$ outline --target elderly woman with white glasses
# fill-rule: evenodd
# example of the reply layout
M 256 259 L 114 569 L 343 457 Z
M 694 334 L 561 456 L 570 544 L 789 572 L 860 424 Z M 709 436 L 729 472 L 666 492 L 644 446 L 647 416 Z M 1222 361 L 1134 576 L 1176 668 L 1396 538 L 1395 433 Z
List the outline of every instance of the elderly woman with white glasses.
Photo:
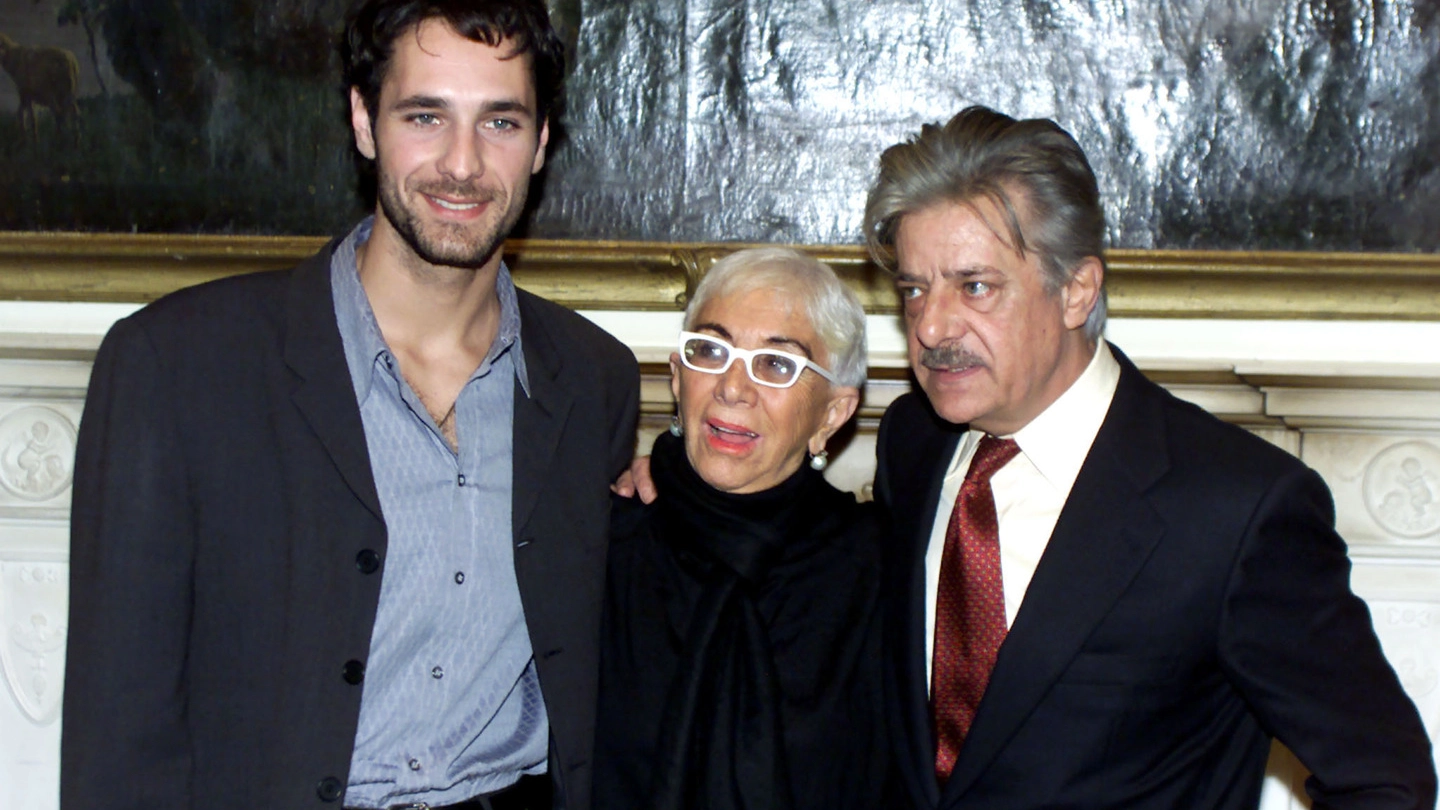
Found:
M 687 307 L 679 348 L 670 361 L 678 415 L 654 446 L 649 470 L 659 497 L 651 505 L 616 497 L 613 516 L 596 749 L 594 800 L 599 810 L 720 810 L 724 808 L 872 808 L 880 805 L 885 766 L 877 609 L 880 530 L 872 509 L 825 482 L 826 442 L 855 414 L 865 373 L 864 313 L 857 299 L 826 265 L 791 249 L 740 250 L 715 264 Z

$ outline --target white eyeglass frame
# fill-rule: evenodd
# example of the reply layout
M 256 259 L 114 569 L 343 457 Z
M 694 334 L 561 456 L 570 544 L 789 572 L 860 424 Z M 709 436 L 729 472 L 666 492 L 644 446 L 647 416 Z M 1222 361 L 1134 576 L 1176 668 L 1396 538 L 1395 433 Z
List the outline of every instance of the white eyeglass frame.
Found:
M 745 349 L 734 346 L 724 339 L 712 334 L 682 331 L 679 338 L 678 351 L 682 364 L 687 368 L 701 373 L 712 374 L 723 374 L 731 367 L 737 358 L 742 360 L 747 374 L 751 380 L 757 384 L 772 388 L 783 389 L 794 387 L 807 367 L 833 384 L 839 384 L 836 378 L 831 372 L 804 356 L 771 348 Z M 752 359 L 758 355 L 775 355 L 794 362 L 799 370 L 789 382 L 782 384 L 769 382 L 759 379 L 753 370 Z M 723 366 L 717 369 L 703 368 L 691 363 L 685 352 L 685 344 L 692 339 L 708 341 L 726 348 L 728 352 L 727 360 Z

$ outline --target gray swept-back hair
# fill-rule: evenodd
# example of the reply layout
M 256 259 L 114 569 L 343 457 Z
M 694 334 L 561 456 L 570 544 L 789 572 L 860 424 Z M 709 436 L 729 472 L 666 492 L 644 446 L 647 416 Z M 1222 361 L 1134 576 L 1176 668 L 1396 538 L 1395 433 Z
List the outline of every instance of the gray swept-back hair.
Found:
M 1081 261 L 1093 256 L 1104 264 L 1103 247 L 1105 224 L 1096 179 L 1082 149 L 1070 134 L 1049 119 L 1016 119 L 981 106 L 971 106 L 943 124 L 925 124 L 917 135 L 882 152 L 877 178 L 867 200 L 863 226 L 869 252 L 879 266 L 895 271 L 894 242 L 902 217 L 940 203 L 964 203 L 984 196 L 1003 212 L 1003 234 L 1022 257 L 1032 250 L 1039 256 L 1045 288 L 1054 295 L 1069 281 Z M 1107 298 L 1102 279 L 1102 291 L 1084 326 L 1087 339 L 1099 340 L 1107 318 Z
M 781 290 L 799 300 L 812 326 L 828 350 L 830 369 L 841 386 L 860 387 L 865 380 L 867 370 L 865 315 L 857 296 L 837 276 L 830 266 L 800 251 L 780 246 L 738 250 L 716 262 L 702 279 L 685 310 L 684 328 L 691 331 L 699 314 L 710 300 L 763 288 Z

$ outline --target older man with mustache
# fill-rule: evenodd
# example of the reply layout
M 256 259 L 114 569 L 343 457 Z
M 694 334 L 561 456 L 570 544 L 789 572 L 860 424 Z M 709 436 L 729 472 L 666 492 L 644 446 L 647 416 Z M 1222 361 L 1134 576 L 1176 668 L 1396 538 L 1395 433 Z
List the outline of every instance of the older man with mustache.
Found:
M 1316 807 L 1432 810 L 1436 791 L 1430 744 L 1416 712 L 1380 651 L 1365 604 L 1350 591 L 1345 543 L 1335 533 L 1330 495 L 1318 475 L 1284 452 L 1165 393 L 1101 338 L 1105 319 L 1103 219 L 1095 177 L 1075 140 L 1049 120 L 1016 120 L 985 108 L 971 108 L 884 152 L 866 212 L 866 232 L 875 259 L 895 273 L 918 391 L 891 405 L 880 428 L 876 494 L 893 523 L 885 577 L 888 689 L 900 792 L 893 806 L 921 809 L 1255 808 L 1272 736 L 1285 743 L 1314 774 L 1306 784 Z

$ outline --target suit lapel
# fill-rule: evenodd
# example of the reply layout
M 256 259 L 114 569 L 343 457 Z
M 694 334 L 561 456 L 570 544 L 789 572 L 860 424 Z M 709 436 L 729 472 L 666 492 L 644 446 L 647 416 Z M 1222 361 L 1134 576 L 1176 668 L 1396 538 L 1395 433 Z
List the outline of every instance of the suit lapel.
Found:
M 517 541 L 546 485 L 574 399 L 574 392 L 558 384 L 558 376 L 563 366 L 559 349 L 524 291 L 517 290 L 521 319 L 522 344 L 526 363 L 530 393 L 528 398 L 517 383 L 514 402 L 513 439 L 513 506 L 512 525 Z
M 330 280 L 330 258 L 337 243 L 333 242 L 317 255 L 307 260 L 293 271 L 288 295 L 283 353 L 286 363 L 296 377 L 291 399 L 326 451 L 345 482 L 370 512 L 383 520 L 364 435 L 364 430 L 335 315 Z
M 923 798 L 926 806 L 934 806 L 940 795 L 934 775 L 934 736 L 930 717 L 926 649 L 926 555 L 946 471 L 965 428 L 947 424 L 934 415 L 917 392 L 918 412 L 894 427 L 897 435 L 889 440 L 892 460 L 888 462 L 895 541 L 901 545 L 891 567 L 890 592 L 897 601 L 888 618 L 887 635 L 896 642 L 892 658 L 899 695 L 899 720 L 901 727 L 899 761 L 904 764 L 904 775 L 912 794 Z
M 999 656 L 987 691 L 943 795 L 952 802 L 971 786 L 1029 716 L 1149 558 L 1166 527 L 1144 496 L 1145 492 L 1168 468 L 1163 418 L 1153 386 L 1113 347 L 1122 371 L 1115 398 L 1067 500 Z

